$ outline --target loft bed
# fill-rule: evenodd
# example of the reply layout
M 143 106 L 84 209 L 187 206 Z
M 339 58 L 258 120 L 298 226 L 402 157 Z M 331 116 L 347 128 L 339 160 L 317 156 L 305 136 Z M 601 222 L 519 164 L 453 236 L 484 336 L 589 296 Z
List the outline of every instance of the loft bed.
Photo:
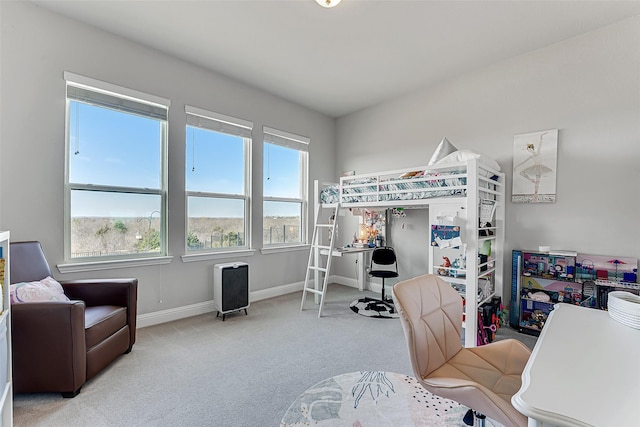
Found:
M 340 177 L 340 183 L 325 185 L 315 199 L 324 205 L 340 204 L 341 207 L 365 208 L 404 207 L 411 207 L 427 205 L 439 199 L 453 197 L 467 198 L 479 193 L 480 198 L 495 199 L 496 195 L 503 193 L 504 174 L 492 165 L 488 165 L 477 158 L 471 158 L 466 161 L 456 162 L 448 162 L 427 166 Z
M 330 207 L 359 209 L 404 208 L 429 208 L 430 227 L 449 224 L 460 226 L 463 245 L 458 248 L 465 263 L 463 267 L 443 267 L 433 258 L 442 254 L 430 242 L 426 242 L 429 246 L 429 273 L 438 274 L 453 285 L 465 299 L 466 309 L 466 324 L 478 325 L 478 307 L 485 302 L 491 301 L 494 296 L 502 296 L 505 189 L 504 185 L 505 177 L 496 161 L 475 153 L 467 152 L 456 152 L 429 166 L 425 166 L 341 177 L 339 183 L 319 184 L 316 180 L 315 187 L 316 214 L 322 208 Z M 465 328 L 465 346 L 472 347 L 479 343 L 476 327 Z M 488 242 L 491 249 L 491 257 L 479 261 L 479 249 Z M 487 286 L 488 280 L 493 285 Z

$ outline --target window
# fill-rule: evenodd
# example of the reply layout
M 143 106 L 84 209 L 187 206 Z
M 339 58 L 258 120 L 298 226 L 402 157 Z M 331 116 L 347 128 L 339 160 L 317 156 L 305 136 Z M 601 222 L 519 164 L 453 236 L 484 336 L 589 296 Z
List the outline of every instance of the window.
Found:
M 306 243 L 308 152 L 309 138 L 270 128 L 264 126 L 263 204 L 263 245 L 285 245 Z
M 168 100 L 162 98 L 65 72 L 67 97 L 66 134 L 65 211 L 65 258 L 71 261 L 111 258 L 118 259 L 154 255 L 166 255 L 166 216 L 167 194 L 166 164 Z
M 186 153 L 187 236 L 186 243 L 187 251 L 217 251 L 235 249 L 248 249 L 250 241 L 249 231 L 250 217 L 250 155 L 252 123 L 247 121 L 187 106 Z

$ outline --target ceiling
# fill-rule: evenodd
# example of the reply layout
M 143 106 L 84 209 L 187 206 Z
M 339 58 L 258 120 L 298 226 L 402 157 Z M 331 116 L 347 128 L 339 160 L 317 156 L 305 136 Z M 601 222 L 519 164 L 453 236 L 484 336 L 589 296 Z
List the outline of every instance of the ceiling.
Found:
M 339 117 L 421 88 L 436 84 L 482 67 L 553 44 L 640 13 L 640 1 L 587 1 L 571 0 L 525 1 L 345 0 L 333 9 L 322 8 L 312 0 L 246 0 L 156 1 L 44 0 L 34 1 L 38 6 L 70 17 L 235 79 L 332 117 Z

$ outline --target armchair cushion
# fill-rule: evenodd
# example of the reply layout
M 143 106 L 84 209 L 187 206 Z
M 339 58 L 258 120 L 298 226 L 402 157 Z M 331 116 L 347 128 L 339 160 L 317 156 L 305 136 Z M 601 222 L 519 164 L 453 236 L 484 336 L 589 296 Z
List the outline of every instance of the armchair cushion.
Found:
M 88 308 L 92 307 L 108 305 L 122 307 L 126 307 L 127 324 L 129 325 L 129 351 L 135 342 L 136 336 L 137 306 L 137 287 L 138 283 L 137 279 L 129 278 L 121 278 L 117 279 L 89 279 L 62 281 L 61 283 L 65 293 L 70 299 L 83 301 Z
M 47 277 L 39 281 L 15 283 L 10 285 L 10 300 L 12 304 L 17 303 L 44 302 L 53 301 L 69 301 L 69 298 L 65 295 L 61 284 L 48 275 Z
M 87 349 L 91 349 L 95 345 L 103 341 L 114 333 L 127 325 L 127 312 L 126 307 L 121 307 L 108 305 L 108 306 L 85 307 L 85 327 L 86 345 Z

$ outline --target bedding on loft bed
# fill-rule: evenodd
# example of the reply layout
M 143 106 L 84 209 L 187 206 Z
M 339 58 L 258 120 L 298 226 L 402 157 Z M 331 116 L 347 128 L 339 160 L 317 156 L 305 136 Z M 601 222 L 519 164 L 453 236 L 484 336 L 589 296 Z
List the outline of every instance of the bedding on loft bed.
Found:
M 403 200 L 415 200 L 438 197 L 455 196 L 461 196 L 465 194 L 466 177 L 452 178 L 444 178 L 436 174 L 428 174 L 422 179 L 413 176 L 386 180 L 378 182 L 378 178 L 368 178 L 349 180 L 349 187 L 343 187 L 342 202 L 347 203 L 369 202 Z M 336 203 L 340 201 L 340 186 L 336 184 L 322 189 L 321 196 L 321 203 Z M 461 171 L 453 171 L 453 173 L 461 174 Z
M 407 171 L 400 174 L 391 172 L 341 178 L 342 192 L 342 201 L 340 192 L 341 186 L 336 184 L 323 188 L 320 194 L 320 200 L 322 204 L 349 203 L 370 203 L 394 201 L 420 200 L 447 197 L 466 197 L 467 174 L 466 161 L 472 158 L 478 159 L 478 174 L 489 179 L 484 181 L 487 188 L 491 189 L 491 181 L 497 181 L 499 176 L 493 172 L 500 172 L 500 166 L 493 160 L 473 152 L 463 153 L 458 152 L 445 158 L 433 165 L 420 170 Z

